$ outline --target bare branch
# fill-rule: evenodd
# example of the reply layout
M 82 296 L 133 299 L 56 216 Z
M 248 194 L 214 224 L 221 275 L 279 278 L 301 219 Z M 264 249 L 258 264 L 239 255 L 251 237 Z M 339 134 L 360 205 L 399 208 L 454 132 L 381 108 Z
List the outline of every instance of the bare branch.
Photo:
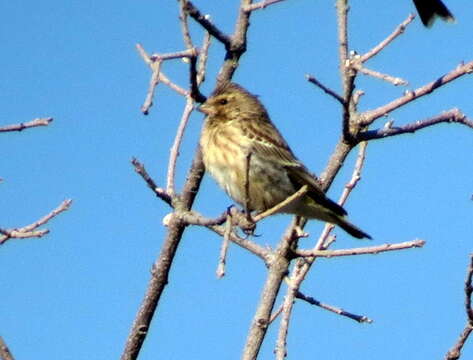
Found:
M 168 165 L 167 180 L 167 185 L 166 192 L 172 197 L 175 193 L 175 171 L 180 148 L 183 138 L 184 132 L 189 120 L 191 114 L 194 108 L 193 101 L 191 97 L 187 97 L 186 103 L 176 134 L 175 139 L 170 151 L 170 156 Z
M 365 75 L 371 76 L 382 80 L 390 83 L 396 86 L 401 86 L 409 85 L 407 81 L 403 79 L 398 77 L 394 77 L 390 75 L 381 73 L 367 68 L 362 66 L 361 63 L 353 63 L 352 66 L 359 72 Z
M 222 278 L 225 274 L 226 257 L 227 255 L 231 232 L 232 234 L 232 222 L 230 214 L 227 214 L 226 221 L 226 225 L 225 234 L 224 234 L 220 252 L 216 274 L 218 278 Z
M 161 70 L 162 61 L 179 58 L 195 58 L 197 51 L 195 48 L 180 52 L 165 54 L 158 54 L 148 55 L 141 44 L 137 44 L 136 48 L 143 61 L 150 67 L 152 74 L 145 101 L 141 109 L 144 115 L 149 115 L 149 110 L 153 104 L 155 89 L 159 82 L 162 82 L 181 95 L 186 97 L 189 96 L 189 92 L 172 82 Z
M 185 9 L 187 2 L 186 0 L 179 0 L 179 18 L 181 25 L 181 29 L 185 46 L 189 49 L 194 47 L 190 34 L 187 18 L 187 13 Z
M 261 9 L 265 9 L 267 7 L 274 4 L 284 1 L 285 0 L 264 0 L 253 4 L 246 5 L 243 9 L 244 11 L 249 12 Z
M 470 262 L 467 270 L 467 274 L 465 282 L 465 307 L 467 318 L 467 323 L 463 331 L 460 335 L 456 343 L 447 353 L 444 360 L 456 360 L 460 358 L 462 350 L 468 338 L 473 330 L 473 311 L 472 307 L 471 298 L 473 290 L 472 284 L 473 274 L 473 254 L 470 254 Z
M 170 53 L 162 54 L 154 53 L 150 55 L 150 59 L 152 62 L 179 59 L 190 59 L 196 57 L 198 54 L 198 50 L 193 47 L 186 50 Z M 137 44 L 141 47 L 143 49 L 141 45 Z
M 245 172 L 244 184 L 245 198 L 245 209 L 246 217 L 248 221 L 251 221 L 250 199 L 250 168 L 252 153 L 250 150 L 246 155 Z
M 14 358 L 9 349 L 7 345 L 1 336 L 0 337 L 0 359 L 3 360 L 14 360 Z
M 338 203 L 343 206 L 346 202 L 350 194 L 354 189 L 358 183 L 361 178 L 361 174 L 364 164 L 366 157 L 367 146 L 367 142 L 360 142 L 358 154 L 354 167 L 351 179 L 345 186 L 341 196 Z
M 298 200 L 306 194 L 308 190 L 308 186 L 307 185 L 303 185 L 299 190 L 278 204 L 271 208 L 253 217 L 253 222 L 257 222 L 265 218 L 278 212 L 285 207 L 289 205 Z
M 403 250 L 406 249 L 423 247 L 425 244 L 425 240 L 415 240 L 411 241 L 393 244 L 384 244 L 376 246 L 356 248 L 349 249 L 327 250 L 295 250 L 295 252 L 298 256 L 307 257 L 324 257 L 329 258 L 334 257 L 345 256 L 362 255 L 371 254 L 375 255 L 383 252 Z
M 407 27 L 414 19 L 416 15 L 410 14 L 407 19 L 402 22 L 389 36 L 373 48 L 365 54 L 360 57 L 361 64 L 365 62 L 376 55 L 385 48 L 395 39 L 404 32 Z
M 131 162 L 134 167 L 136 172 L 140 175 L 147 184 L 150 189 L 155 193 L 155 195 L 172 207 L 172 197 L 163 189 L 158 187 L 154 181 L 149 175 L 146 170 L 144 166 L 140 161 L 135 158 L 133 158 Z
M 458 78 L 473 72 L 473 61 L 458 66 L 458 67 L 445 75 L 441 76 L 440 78 L 412 91 L 407 91 L 405 95 L 391 102 L 376 109 L 368 111 L 362 114 L 362 118 L 361 125 L 369 125 L 379 118 L 410 102 L 411 102 L 434 91 L 438 88 Z
M 348 0 L 337 0 L 336 3 L 337 10 L 339 54 L 340 70 L 342 82 L 343 92 L 343 138 L 346 143 L 355 143 L 352 135 L 350 126 L 352 97 L 353 92 L 355 88 L 355 81 L 356 73 L 351 65 L 348 48 L 348 10 L 349 12 Z
M 333 312 L 339 315 L 347 317 L 360 323 L 371 323 L 374 321 L 366 316 L 354 314 L 346 311 L 340 308 L 327 304 L 321 302 L 312 297 L 305 295 L 299 291 L 296 292 L 296 298 L 303 300 L 309 303 L 309 304 L 317 306 L 329 311 Z
M 61 213 L 69 209 L 72 202 L 72 200 L 68 199 L 63 201 L 60 205 L 49 213 L 30 225 L 25 226 L 21 228 L 7 229 L 0 229 L 0 234 L 3 234 L 0 237 L 0 245 L 4 243 L 10 239 L 17 238 L 22 238 L 41 237 L 50 232 L 46 229 L 35 230 L 39 227 L 46 224 L 52 219 Z
M 338 94 L 334 91 L 324 85 L 313 76 L 308 74 L 305 75 L 305 76 L 307 80 L 308 81 L 312 83 L 321 89 L 326 93 L 331 96 L 336 100 L 344 106 L 345 102 L 343 98 Z
M 22 123 L 3 126 L 0 127 L 0 132 L 4 132 L 21 131 L 28 128 L 43 126 L 47 126 L 53 121 L 53 117 L 49 117 L 45 118 L 37 118 L 31 121 Z
M 211 35 L 221 42 L 225 46 L 227 50 L 231 47 L 231 38 L 218 29 L 209 19 L 209 15 L 203 15 L 195 6 L 191 1 L 186 1 L 186 4 L 184 5 L 184 9 L 187 13 L 190 16 L 209 32 Z
M 211 37 L 209 33 L 205 32 L 204 38 L 201 50 L 199 56 L 197 67 L 197 84 L 200 85 L 205 79 L 205 72 L 208 56 L 209 49 L 211 44 Z
M 419 130 L 442 123 L 455 123 L 462 124 L 473 129 L 473 120 L 468 118 L 458 109 L 455 108 L 434 117 L 423 120 L 421 120 L 399 127 L 394 127 L 390 124 L 380 129 L 365 131 L 358 135 L 358 139 L 362 141 L 366 141 L 385 138 L 387 137 L 405 134 L 409 133 L 413 133 Z
M 153 102 L 155 91 L 156 88 L 159 83 L 160 77 L 160 70 L 162 62 L 163 61 L 155 61 L 157 62 L 153 62 L 150 66 L 152 70 L 152 76 L 151 76 L 149 85 L 146 97 L 144 102 L 141 108 L 141 110 L 144 115 L 148 115 L 150 109 L 153 104 Z

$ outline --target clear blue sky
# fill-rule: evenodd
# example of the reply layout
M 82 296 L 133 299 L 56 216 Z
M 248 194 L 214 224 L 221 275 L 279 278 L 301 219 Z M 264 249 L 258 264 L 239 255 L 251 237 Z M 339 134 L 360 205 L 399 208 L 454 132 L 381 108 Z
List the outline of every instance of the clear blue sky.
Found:
M 44 215 L 66 198 L 73 198 L 72 208 L 47 225 L 52 233 L 41 239 L 13 240 L 0 248 L 1 278 L 0 331 L 17 359 L 98 360 L 118 358 L 150 276 L 150 268 L 159 251 L 165 231 L 161 223 L 169 208 L 153 196 L 128 162 L 136 155 L 160 185 L 164 185 L 168 154 L 185 101 L 161 85 L 151 115 L 144 117 L 139 110 L 148 87 L 149 71 L 133 48 L 138 41 L 151 53 L 183 50 L 177 19 L 176 1 L 5 1 L 0 4 L 2 55 L 0 59 L 1 125 L 31 120 L 36 117 L 53 116 L 55 121 L 48 127 L 1 135 L 0 176 L 0 227 L 24 226 Z M 442 125 L 414 134 L 371 143 L 362 180 L 346 206 L 352 220 L 375 238 L 371 243 L 356 241 L 338 230 L 337 248 L 426 239 L 426 248 L 372 256 L 320 260 L 301 290 L 317 299 L 375 319 L 372 325 L 361 325 L 301 302 L 296 307 L 289 335 L 289 359 L 441 359 L 465 325 L 463 285 L 468 256 L 473 247 L 473 160 L 473 130 L 457 125 Z M 334 89 L 339 89 L 334 1 L 289 0 L 253 15 L 248 50 L 234 79 L 261 97 L 271 116 L 297 154 L 313 172 L 321 173 L 340 134 L 340 110 L 338 104 L 305 81 L 304 75 L 309 72 Z M 239 359 L 266 272 L 262 262 L 234 245 L 230 249 L 226 278 L 215 280 L 220 239 L 204 229 L 191 228 L 185 234 L 156 318 L 140 359 Z M 367 64 L 370 68 L 408 79 L 411 90 L 446 73 L 462 61 L 472 61 L 473 7 L 462 0 L 445 0 L 457 19 L 455 26 L 437 22 L 431 30 L 425 30 L 417 19 L 393 45 Z M 362 1 L 353 1 L 350 22 L 351 48 L 363 54 L 415 10 L 411 1 Z M 389 116 L 399 125 L 433 116 L 456 106 L 473 118 L 472 76 L 463 78 Z M 366 91 L 360 108 L 371 109 L 401 95 L 406 89 L 361 76 L 357 87 Z M 207 177 L 194 207 L 210 217 L 221 213 L 232 201 Z M 178 163 L 178 187 L 183 182 L 198 139 L 203 114 L 193 114 Z M 232 29 L 237 1 L 195 1 L 225 32 Z M 260 225 L 258 243 L 273 245 L 291 217 L 278 216 Z M 211 91 L 222 56 L 222 46 L 214 40 L 204 92 Z M 184 87 L 187 83 L 187 66 L 178 61 L 164 64 L 164 71 Z M 335 199 L 352 172 L 353 155 L 329 193 Z M 266 338 L 261 359 L 272 358 L 275 330 Z M 312 221 L 307 230 L 314 236 L 302 242 L 310 248 L 322 225 Z M 473 358 L 473 343 L 466 346 L 463 359 Z M 194 26 L 196 44 L 200 42 L 200 29 Z

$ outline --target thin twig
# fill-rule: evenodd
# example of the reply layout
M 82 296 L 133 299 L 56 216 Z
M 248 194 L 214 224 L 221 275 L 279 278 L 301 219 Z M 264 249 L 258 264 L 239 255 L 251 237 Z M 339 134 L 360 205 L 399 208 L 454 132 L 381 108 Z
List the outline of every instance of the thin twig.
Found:
M 273 312 L 269 320 L 269 324 L 270 324 L 276 320 L 278 316 L 282 313 L 283 309 L 283 304 L 281 304 L 277 310 Z
M 0 335 L 0 360 L 14 360 L 14 358 L 9 349 L 6 343 Z
M 273 207 L 253 217 L 253 221 L 255 222 L 259 222 L 261 220 L 278 212 L 285 207 L 293 203 L 298 200 L 306 194 L 308 190 L 308 186 L 307 185 L 303 185 L 299 190 L 284 200 Z
M 454 108 L 439 115 L 402 126 L 398 127 L 394 127 L 391 125 L 375 130 L 364 131 L 358 135 L 358 139 L 362 141 L 366 141 L 385 138 L 387 137 L 411 133 L 413 133 L 419 130 L 442 123 L 456 123 L 461 124 L 473 129 L 473 120 L 468 118 L 458 109 Z
M 398 77 L 394 77 L 390 75 L 381 73 L 367 68 L 361 65 L 361 63 L 353 63 L 352 66 L 359 72 L 365 75 L 371 76 L 376 78 L 390 83 L 394 85 L 395 86 L 403 86 L 408 85 L 408 81 Z
M 197 58 L 195 57 L 190 59 L 190 70 L 189 74 L 190 78 L 190 94 L 193 99 L 198 103 L 202 103 L 206 101 L 206 97 L 200 92 L 199 88 L 198 77 L 197 62 Z
M 351 178 L 346 184 L 342 193 L 339 199 L 338 203 L 343 206 L 346 202 L 350 194 L 354 189 L 361 178 L 361 173 L 365 162 L 366 156 L 367 147 L 368 143 L 366 142 L 361 142 L 359 145 L 358 155 L 355 163 Z
M 300 249 L 294 250 L 294 253 L 299 256 L 306 257 L 323 257 L 328 258 L 344 256 L 363 255 L 370 254 L 375 255 L 384 252 L 395 251 L 414 248 L 419 248 L 425 245 L 425 240 L 413 240 L 413 241 L 391 244 L 385 244 L 374 246 L 348 249 L 326 250 L 302 250 Z
M 196 49 L 191 49 L 181 52 L 166 54 L 155 54 L 151 56 L 147 53 L 141 44 L 136 44 L 136 48 L 143 61 L 150 67 L 152 74 L 149 87 L 144 105 L 142 107 L 142 113 L 148 114 L 153 100 L 155 88 L 159 82 L 164 83 L 179 94 L 186 97 L 189 95 L 189 92 L 171 81 L 161 70 L 161 62 L 165 60 L 186 57 L 186 58 L 195 56 L 196 52 Z
M 264 9 L 269 6 L 283 1 L 285 0 L 264 0 L 253 4 L 247 5 L 243 8 L 244 11 L 249 12 L 261 9 Z
M 206 31 L 204 35 L 203 43 L 199 55 L 197 67 L 197 84 L 200 85 L 205 79 L 205 71 L 208 58 L 208 54 L 211 43 L 211 35 Z
M 209 33 L 223 44 L 224 44 L 228 51 L 231 46 L 232 39 L 221 31 L 209 20 L 209 16 L 202 14 L 195 6 L 191 1 L 187 1 L 183 9 L 196 21 L 209 32 Z
M 466 342 L 473 330 L 473 312 L 471 300 L 473 289 L 472 285 L 473 273 L 473 254 L 470 254 L 470 262 L 467 270 L 467 274 L 465 282 L 465 307 L 467 318 L 467 322 L 463 330 L 454 346 L 448 351 L 445 357 L 445 360 L 458 360 L 461 356 L 461 352 Z
M 130 161 L 134 167 L 135 171 L 141 176 L 148 186 L 153 192 L 158 197 L 168 204 L 170 206 L 172 206 L 172 197 L 163 189 L 158 187 L 154 181 L 149 175 L 146 170 L 144 166 L 140 161 L 135 158 Z
M 30 225 L 25 226 L 21 228 L 7 229 L 0 229 L 0 234 L 3 234 L 0 237 L 0 245 L 4 243 L 10 239 L 17 238 L 17 239 L 24 238 L 41 237 L 49 233 L 49 230 L 43 229 L 35 230 L 39 227 L 46 224 L 52 219 L 61 213 L 69 209 L 72 202 L 72 200 L 68 199 L 65 200 L 57 207 L 49 213 Z
M 222 278 L 225 274 L 226 257 L 227 255 L 229 245 L 230 237 L 232 230 L 232 219 L 230 214 L 228 214 L 227 213 L 225 234 L 224 234 L 220 252 L 219 254 L 219 258 L 216 273 L 217 278 Z
M 337 10 L 339 54 L 340 70 L 342 80 L 343 92 L 343 140 L 348 143 L 353 143 L 354 141 L 351 131 L 350 122 L 352 116 L 351 101 L 353 92 L 355 88 L 354 83 L 356 75 L 356 70 L 351 66 L 348 49 L 348 10 L 349 12 L 348 0 L 336 0 L 336 6 Z
M 188 1 L 184 0 L 179 0 L 179 18 L 181 26 L 181 31 L 183 36 L 183 40 L 186 47 L 189 49 L 194 47 L 190 34 L 187 18 L 187 12 L 185 11 L 185 7 Z
M 299 291 L 296 292 L 296 298 L 303 300 L 307 302 L 312 305 L 317 306 L 324 309 L 342 316 L 344 316 L 360 323 L 371 323 L 374 321 L 366 316 L 354 314 L 346 311 L 341 308 L 337 307 L 327 304 L 321 302 L 312 297 L 305 295 Z
M 150 109 L 153 105 L 153 101 L 156 87 L 159 83 L 160 77 L 160 72 L 162 61 L 156 60 L 158 61 L 153 62 L 150 66 L 152 70 L 152 74 L 150 80 L 147 93 L 143 105 L 141 106 L 141 110 L 144 115 L 148 115 Z
M 331 96 L 336 100 L 343 105 L 344 105 L 344 101 L 343 97 L 342 97 L 334 91 L 324 85 L 313 76 L 308 74 L 305 75 L 305 76 L 307 80 L 308 81 L 312 83 L 321 89 L 326 93 Z
M 245 202 L 245 209 L 246 217 L 248 221 L 252 221 L 251 217 L 250 202 L 251 201 L 250 196 L 250 169 L 252 153 L 250 150 L 246 155 L 245 160 L 245 176 L 244 180 Z
M 361 64 L 365 62 L 376 55 L 385 48 L 395 39 L 404 32 L 407 27 L 414 19 L 416 15 L 410 14 L 407 19 L 402 22 L 389 36 L 373 48 L 360 57 Z
M 43 126 L 47 126 L 53 121 L 53 117 L 49 117 L 45 118 L 37 118 L 31 121 L 22 123 L 3 126 L 0 127 L 0 132 L 4 132 L 21 131 L 28 128 Z
M 162 61 L 178 59 L 189 59 L 197 56 L 198 54 L 198 50 L 194 47 L 185 50 L 169 53 L 162 54 L 154 53 L 150 55 L 150 60 L 154 62 L 158 61 Z
M 174 196 L 175 192 L 175 174 L 177 159 L 179 155 L 180 148 L 183 138 L 185 129 L 188 123 L 191 114 L 194 108 L 194 104 L 193 99 L 189 96 L 186 100 L 186 104 L 179 124 L 173 144 L 170 150 L 170 156 L 168 164 L 167 179 L 167 184 L 166 191 L 169 196 Z
M 468 63 L 460 65 L 455 69 L 433 81 L 421 87 L 411 91 L 407 91 L 405 95 L 373 110 L 367 111 L 361 115 L 362 120 L 360 124 L 364 126 L 370 125 L 377 119 L 397 109 L 406 104 L 431 93 L 437 89 L 462 76 L 473 73 L 473 61 L 468 62 Z

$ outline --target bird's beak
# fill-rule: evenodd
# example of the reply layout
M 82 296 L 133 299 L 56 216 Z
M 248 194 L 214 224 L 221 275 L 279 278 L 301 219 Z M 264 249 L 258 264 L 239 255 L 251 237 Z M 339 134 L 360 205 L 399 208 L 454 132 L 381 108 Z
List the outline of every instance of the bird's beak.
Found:
M 203 104 L 199 106 L 197 110 L 207 115 L 209 115 L 210 111 L 209 106 L 204 103 Z

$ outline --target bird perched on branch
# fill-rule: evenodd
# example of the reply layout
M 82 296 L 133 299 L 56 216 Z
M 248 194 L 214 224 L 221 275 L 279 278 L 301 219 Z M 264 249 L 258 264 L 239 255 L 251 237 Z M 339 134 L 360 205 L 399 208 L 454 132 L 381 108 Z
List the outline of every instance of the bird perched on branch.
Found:
M 433 23 L 437 17 L 439 17 L 448 22 L 454 22 L 455 20 L 453 15 L 443 3 L 441 0 L 413 0 L 423 24 L 428 27 L 432 26 Z
M 201 135 L 200 142 L 204 163 L 207 170 L 230 197 L 243 206 L 248 207 L 246 211 L 256 211 L 261 212 L 274 207 L 306 185 L 308 190 L 305 195 L 282 208 L 278 212 L 295 214 L 310 219 L 317 219 L 338 225 L 348 233 L 357 238 L 372 238 L 345 218 L 347 214 L 343 207 L 326 197 L 317 180 L 296 157 L 280 133 L 270 119 L 266 110 L 257 97 L 235 83 L 228 83 L 218 87 L 200 108 L 206 116 Z

